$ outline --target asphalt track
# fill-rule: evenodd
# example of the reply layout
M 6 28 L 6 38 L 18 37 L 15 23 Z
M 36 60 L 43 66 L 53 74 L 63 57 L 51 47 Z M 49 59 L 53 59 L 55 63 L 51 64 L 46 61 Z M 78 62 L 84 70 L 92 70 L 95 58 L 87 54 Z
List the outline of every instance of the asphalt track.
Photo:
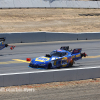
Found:
M 100 40 L 93 40 L 87 41 L 89 40 L 81 41 L 77 40 L 79 41 L 71 41 L 55 42 L 39 43 L 30 43 L 14 44 L 15 46 L 16 44 L 16 48 L 14 50 L 10 50 L 10 48 L 9 47 L 4 49 L 0 51 L 0 74 L 8 73 L 12 73 L 27 72 L 41 70 L 39 69 L 30 68 L 28 67 L 29 63 L 29 62 L 26 61 L 26 58 L 33 58 L 41 56 L 45 56 L 44 55 L 49 53 L 53 50 L 58 49 L 62 46 L 69 46 L 71 50 L 72 49 L 77 48 L 82 48 L 82 52 L 84 52 L 88 54 L 88 57 L 86 58 L 81 59 L 83 60 L 76 61 L 72 68 L 76 68 L 89 67 L 99 66 L 100 64 Z

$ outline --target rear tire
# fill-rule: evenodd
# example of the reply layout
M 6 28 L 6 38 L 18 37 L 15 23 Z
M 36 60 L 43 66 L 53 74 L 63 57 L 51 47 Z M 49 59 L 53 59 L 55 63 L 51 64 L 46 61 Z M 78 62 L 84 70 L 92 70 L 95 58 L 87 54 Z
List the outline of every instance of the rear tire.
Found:
M 72 67 L 74 62 L 72 58 L 72 60 L 70 62 L 68 67 Z
M 72 64 L 70 62 L 68 67 L 72 67 Z

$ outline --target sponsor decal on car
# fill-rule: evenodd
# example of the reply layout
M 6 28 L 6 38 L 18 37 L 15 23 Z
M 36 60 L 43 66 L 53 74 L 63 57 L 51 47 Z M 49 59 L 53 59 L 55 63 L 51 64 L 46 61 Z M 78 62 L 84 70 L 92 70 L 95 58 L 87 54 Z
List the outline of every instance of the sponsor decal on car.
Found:
M 67 57 L 63 57 L 65 58 L 62 58 L 62 62 L 60 63 L 62 63 L 62 67 L 66 67 L 68 62 L 68 58 Z
M 35 61 L 43 62 L 51 60 L 49 59 L 51 58 L 43 57 L 38 57 L 40 58 L 36 58 Z
M 73 55 L 72 58 L 75 58 L 75 55 Z
M 81 55 L 79 54 L 77 55 L 75 56 L 77 57 L 81 57 Z

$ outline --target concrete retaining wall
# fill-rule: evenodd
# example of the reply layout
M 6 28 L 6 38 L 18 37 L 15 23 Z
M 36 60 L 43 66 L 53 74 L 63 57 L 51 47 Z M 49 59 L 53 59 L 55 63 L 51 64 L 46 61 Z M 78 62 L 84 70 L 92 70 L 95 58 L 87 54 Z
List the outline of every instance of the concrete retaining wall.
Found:
M 47 7 L 48 8 L 56 8 L 54 7 L 63 8 L 100 8 L 100 1 L 73 1 L 69 0 L 71 1 L 67 0 L 0 0 L 0 8 L 39 8 L 37 7 L 42 8 L 42 7 L 45 8 Z
M 83 80 L 87 79 L 100 78 L 100 67 L 94 67 L 90 68 L 78 68 L 68 69 L 52 70 L 39 71 L 33 72 L 28 72 L 9 74 L 1 74 L 0 77 L 0 87 L 5 86 L 23 85 L 30 84 L 39 84 L 44 83 L 55 82 L 70 81 Z
M 6 37 L 6 39 L 5 43 L 22 43 L 35 42 L 45 42 L 46 40 L 45 36 L 46 36 L 45 32 L 34 32 L 30 33 L 2 33 L 1 32 L 0 37 Z
M 100 39 L 100 33 L 58 33 L 54 32 L 56 33 L 50 32 L 31 32 L 27 33 L 0 33 L 0 37 L 6 37 L 6 39 L 5 43 L 19 43 L 23 42 L 21 43 L 36 42 L 41 42 L 56 41 L 61 41 L 76 40 L 87 40 L 85 39 L 89 40 L 96 39 Z

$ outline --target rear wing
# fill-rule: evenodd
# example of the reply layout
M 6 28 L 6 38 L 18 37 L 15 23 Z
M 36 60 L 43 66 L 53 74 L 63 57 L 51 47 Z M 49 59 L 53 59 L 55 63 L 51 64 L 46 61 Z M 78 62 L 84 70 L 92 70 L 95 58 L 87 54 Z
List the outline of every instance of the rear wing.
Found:
M 0 38 L 0 42 L 3 41 L 4 42 L 6 38 L 4 37 L 2 38 Z
M 72 53 L 73 54 L 77 53 L 81 53 L 82 49 L 83 48 L 77 48 L 73 50 Z

